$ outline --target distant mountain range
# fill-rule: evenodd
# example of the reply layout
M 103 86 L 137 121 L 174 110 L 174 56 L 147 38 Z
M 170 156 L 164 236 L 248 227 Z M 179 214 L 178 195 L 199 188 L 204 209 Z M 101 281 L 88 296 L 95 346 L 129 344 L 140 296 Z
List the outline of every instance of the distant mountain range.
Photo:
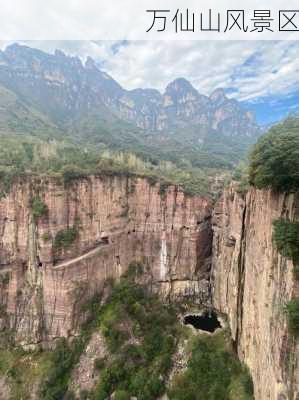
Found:
M 100 144 L 117 149 L 130 150 L 145 154 L 159 154 L 163 158 L 182 157 L 201 165 L 211 161 L 219 165 L 236 163 L 244 154 L 249 145 L 254 142 L 261 132 L 253 114 L 244 108 L 235 100 L 227 98 L 222 89 L 217 89 L 208 97 L 201 94 L 184 78 L 177 79 L 168 85 L 163 94 L 154 89 L 144 89 L 126 90 L 107 74 L 99 69 L 94 60 L 88 58 L 84 65 L 80 59 L 68 56 L 58 50 L 53 54 L 48 54 L 36 49 L 14 44 L 0 52 L 0 132 L 9 132 L 58 137 L 65 136 L 77 141 Z

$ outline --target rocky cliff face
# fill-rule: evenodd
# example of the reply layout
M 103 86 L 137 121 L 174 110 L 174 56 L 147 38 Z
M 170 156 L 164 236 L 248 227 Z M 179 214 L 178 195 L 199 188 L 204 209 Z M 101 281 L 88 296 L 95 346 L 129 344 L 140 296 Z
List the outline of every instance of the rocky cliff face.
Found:
M 96 292 L 102 290 L 108 278 L 118 279 L 127 269 L 131 261 L 140 260 L 146 268 L 145 281 L 166 300 L 186 298 L 200 305 L 212 301 L 215 308 L 226 315 L 239 358 L 247 364 L 253 377 L 256 400 L 296 400 L 299 392 L 298 345 L 288 331 L 283 304 L 299 294 L 298 282 L 294 280 L 292 262 L 279 255 L 272 243 L 272 222 L 281 217 L 298 218 L 299 200 L 296 195 L 278 195 L 268 191 L 250 190 L 244 199 L 232 187 L 225 192 L 212 211 L 212 204 L 204 197 L 189 197 L 175 187 L 164 189 L 157 184 L 151 185 L 145 178 L 93 177 L 77 180 L 66 186 L 54 179 L 41 179 L 33 178 L 15 185 L 8 196 L 0 200 L 0 295 L 0 330 L 9 327 L 17 342 L 27 347 L 50 343 L 57 337 L 75 335 L 84 315 L 80 306 Z M 72 228 L 77 232 L 74 242 L 66 248 L 57 247 L 57 233 Z M 37 197 L 47 206 L 48 212 L 37 219 L 32 210 L 32 199 Z
M 213 287 L 212 294 L 214 306 L 228 316 L 232 336 L 239 356 L 249 367 L 254 381 L 256 400 L 267 400 L 299 399 L 299 385 L 298 346 L 288 332 L 285 314 L 283 308 L 285 303 L 299 294 L 298 281 L 294 281 L 292 261 L 283 258 L 276 250 L 272 242 L 272 222 L 281 217 L 298 218 L 299 208 L 299 198 L 294 195 L 278 195 L 268 191 L 250 190 L 245 199 L 230 188 L 216 205 L 213 215 L 213 228 L 214 232 L 212 268 L 213 274 Z
M 76 181 L 66 187 L 52 179 L 33 179 L 15 185 L 8 196 L 0 201 L 0 218 L 1 222 L 0 245 L 1 275 L 5 284 L 1 286 L 2 311 L 1 326 L 9 324 L 16 335 L 16 340 L 26 346 L 51 340 L 56 337 L 74 335 L 79 322 L 83 317 L 79 304 L 103 286 L 108 277 L 119 278 L 126 270 L 130 262 L 141 259 L 147 270 L 147 281 L 165 298 L 188 296 L 199 302 L 208 296 L 211 247 L 210 202 L 204 198 L 187 196 L 175 187 L 170 187 L 163 191 L 158 185 L 151 185 L 147 180 L 122 177 L 92 177 Z M 74 228 L 78 238 L 67 248 L 57 248 L 56 233 Z M 35 218 L 31 209 L 31 200 L 37 197 L 48 206 L 48 212 L 39 218 Z

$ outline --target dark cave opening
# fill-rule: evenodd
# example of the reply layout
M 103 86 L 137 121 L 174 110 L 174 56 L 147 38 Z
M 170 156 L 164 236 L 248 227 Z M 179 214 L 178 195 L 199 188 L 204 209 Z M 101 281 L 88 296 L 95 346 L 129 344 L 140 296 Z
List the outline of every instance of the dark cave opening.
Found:
M 44 265 L 43 264 L 40 259 L 38 255 L 37 258 L 37 267 L 40 268 Z
M 104 244 L 109 244 L 109 237 L 107 236 L 102 236 L 101 239 L 101 243 Z
M 202 315 L 198 315 L 190 314 L 185 316 L 183 321 L 185 325 L 192 325 L 194 328 L 212 333 L 217 329 L 222 327 L 221 324 L 218 319 L 217 314 L 213 311 L 205 311 Z

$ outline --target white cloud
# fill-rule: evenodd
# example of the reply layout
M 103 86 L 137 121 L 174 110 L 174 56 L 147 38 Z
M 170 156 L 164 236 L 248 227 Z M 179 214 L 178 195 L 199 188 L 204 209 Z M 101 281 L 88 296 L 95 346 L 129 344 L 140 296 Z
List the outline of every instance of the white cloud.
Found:
M 158 41 L 146 42 L 136 41 L 120 48 L 119 52 L 114 55 L 108 54 L 102 67 L 124 86 L 131 89 L 137 87 L 152 87 L 163 90 L 170 81 L 178 77 L 186 77 L 201 93 L 209 94 L 218 87 L 228 88 L 236 90 L 234 96 L 241 100 L 247 100 L 262 96 L 273 95 L 285 95 L 291 91 L 298 90 L 299 82 L 299 60 L 298 56 L 299 42 L 248 42 L 242 41 L 235 42 L 229 41 L 225 42 L 213 41 L 204 42 L 184 41 L 175 42 L 171 41 L 167 42 Z

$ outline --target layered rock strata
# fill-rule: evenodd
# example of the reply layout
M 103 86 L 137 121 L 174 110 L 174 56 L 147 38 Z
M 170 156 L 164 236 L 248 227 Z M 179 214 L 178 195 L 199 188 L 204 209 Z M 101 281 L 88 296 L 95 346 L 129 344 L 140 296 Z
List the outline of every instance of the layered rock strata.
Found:
M 223 195 L 216 205 L 213 214 L 213 229 L 214 233 L 212 270 L 213 278 L 212 298 L 214 306 L 223 313 L 227 314 L 232 336 L 240 359 L 248 365 L 254 381 L 256 400 L 293 400 L 299 397 L 299 369 L 298 365 L 299 349 L 293 336 L 289 333 L 284 305 L 290 300 L 299 295 L 299 287 L 293 273 L 294 267 L 292 261 L 281 256 L 277 251 L 272 239 L 273 229 L 273 221 L 280 218 L 297 219 L 299 212 L 299 195 L 276 194 L 270 191 L 262 191 L 251 189 L 243 199 L 231 186 Z
M 73 335 L 82 318 L 81 305 L 84 300 L 100 290 L 108 278 L 119 278 L 133 260 L 140 260 L 146 267 L 149 284 L 166 299 L 188 296 L 199 302 L 208 296 L 209 276 L 212 236 L 210 220 L 211 204 L 205 197 L 189 197 L 175 187 L 169 187 L 164 191 L 156 184 L 151 185 L 146 179 L 121 177 L 90 177 L 75 181 L 66 187 L 54 179 L 33 179 L 14 185 L 9 195 L 0 201 L 0 249 L 1 275 L 9 274 L 9 282 L 1 292 L 7 317 L 19 343 L 27 345 L 50 341 L 56 337 Z M 75 229 L 77 236 L 73 243 L 65 248 L 56 244 L 57 232 Z M 31 204 L 33 198 L 39 198 L 47 207 L 48 211 L 42 216 L 34 218 Z

